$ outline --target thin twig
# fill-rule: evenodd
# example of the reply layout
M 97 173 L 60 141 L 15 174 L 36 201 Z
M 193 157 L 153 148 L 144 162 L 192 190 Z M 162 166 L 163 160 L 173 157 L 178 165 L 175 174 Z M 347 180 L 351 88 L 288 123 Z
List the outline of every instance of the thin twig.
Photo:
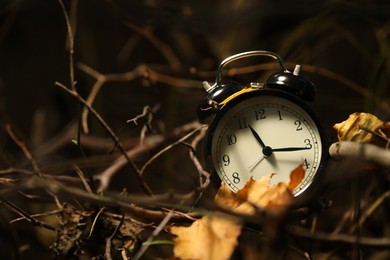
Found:
M 118 138 L 113 131 L 104 120 L 97 111 L 87 104 L 87 102 L 75 91 L 69 89 L 65 86 L 60 83 L 56 82 L 56 86 L 59 87 L 72 96 L 86 107 L 95 117 L 99 122 L 107 131 L 108 132 L 115 143 L 119 148 L 123 156 L 124 156 L 135 172 L 136 173 L 136 177 L 138 180 L 140 184 L 143 189 L 147 194 L 152 195 L 152 192 L 148 186 L 143 180 L 141 176 L 140 172 L 138 168 L 132 160 L 128 156 L 126 151 Z
M 363 225 L 369 217 L 371 217 L 376 210 L 381 206 L 386 199 L 390 198 L 390 191 L 385 191 L 380 197 L 376 199 L 372 205 L 365 210 L 359 220 L 358 225 L 359 227 Z M 357 229 L 357 225 L 355 225 L 351 228 L 350 232 L 352 233 Z
M 36 219 L 28 214 L 23 210 L 8 200 L 1 196 L 0 197 L 0 204 L 3 204 L 8 208 L 28 221 L 34 225 L 37 226 L 51 230 L 56 231 L 56 228 L 43 222 Z
M 104 81 L 102 80 L 97 80 L 93 86 L 88 97 L 86 101 L 91 107 L 97 95 L 104 83 Z M 83 109 L 82 114 L 81 123 L 82 121 L 82 127 L 85 134 L 88 134 L 89 132 L 88 119 L 89 110 L 87 109 Z
M 137 33 L 141 35 L 146 39 L 153 45 L 154 45 L 157 50 L 159 50 L 169 63 L 172 69 L 177 70 L 181 69 L 181 63 L 180 61 L 173 51 L 168 45 L 163 42 L 153 34 L 153 30 L 151 27 L 147 26 L 142 27 L 138 26 L 130 21 L 126 21 L 125 24 Z
M 74 72 L 74 40 L 71 25 L 68 14 L 62 0 L 58 0 L 63 12 L 66 23 L 67 29 L 69 49 L 69 55 L 70 83 L 71 89 L 74 91 L 76 91 Z
M 147 105 L 145 106 L 144 106 L 142 114 L 140 114 L 133 118 L 126 121 L 127 123 L 132 122 L 136 125 L 138 125 L 138 121 L 143 118 L 143 122 L 144 126 L 142 128 L 140 136 L 140 143 L 142 144 L 145 138 L 147 132 L 153 132 L 151 123 L 152 123 L 154 113 L 157 112 L 160 107 L 159 105 L 154 106 L 153 108 Z
M 167 136 L 155 135 L 147 137 L 143 143 L 128 151 L 127 153 L 130 158 L 134 157 L 162 144 L 169 137 L 175 137 L 180 136 L 184 133 L 194 130 L 200 126 L 199 122 L 195 121 L 183 125 L 173 130 L 171 134 Z M 122 156 L 121 156 L 109 167 L 99 174 L 94 176 L 94 180 L 99 180 L 100 184 L 98 188 L 98 192 L 101 192 L 107 189 L 109 185 L 113 175 L 121 169 L 126 163 L 126 159 Z
M 105 256 L 107 260 L 111 260 L 112 259 L 111 254 L 111 241 L 114 236 L 115 236 L 119 229 L 122 225 L 124 220 L 125 215 L 123 213 L 120 222 L 117 226 L 113 233 L 112 233 L 110 237 L 106 238 L 106 245 Z
M 135 256 L 134 257 L 135 260 L 137 260 L 141 258 L 148 248 L 153 240 L 154 240 L 163 229 L 172 217 L 174 215 L 174 211 L 172 210 L 170 210 L 163 220 L 160 223 L 155 229 L 145 242 L 144 242 L 142 246 Z
M 44 216 L 48 216 L 56 214 L 62 211 L 61 209 L 57 209 L 49 212 L 33 214 L 29 215 L 32 218 L 40 217 Z M 27 217 L 23 216 L 12 220 L 9 222 L 10 224 L 23 220 L 27 219 L 25 218 Z
M 366 88 L 347 78 L 335 72 L 328 70 L 324 68 L 312 65 L 306 64 L 301 64 L 305 71 L 308 72 L 318 74 L 330 79 L 331 79 L 344 85 L 351 89 L 357 93 L 372 100 L 389 114 L 390 114 L 390 107 L 389 103 L 378 97 L 372 92 L 370 91 Z M 286 63 L 286 65 L 292 65 L 292 63 Z
M 105 209 L 105 207 L 101 207 L 99 211 L 96 215 L 92 223 L 91 228 L 87 237 L 88 240 L 91 236 L 93 232 L 93 231 L 98 219 Z
M 76 172 L 80 178 L 85 188 L 89 193 L 93 193 L 93 192 L 81 169 L 76 165 L 73 165 L 74 168 Z
M 200 188 L 201 190 L 205 190 L 209 184 L 210 180 L 210 173 L 204 170 L 203 166 L 202 165 L 198 159 L 195 154 L 195 149 L 198 144 L 204 137 L 206 133 L 207 128 L 203 127 L 199 133 L 193 140 L 191 144 L 192 149 L 190 149 L 189 154 L 189 155 L 195 166 L 198 171 L 199 175 Z
M 318 240 L 323 242 L 336 243 L 343 243 L 355 245 L 357 244 L 361 246 L 376 247 L 385 247 L 390 248 L 390 239 L 386 238 L 381 238 L 365 237 L 361 236 L 357 237 L 353 235 L 343 234 L 331 234 L 323 232 L 317 231 L 314 233 L 307 229 L 296 226 L 291 226 L 286 230 L 293 235 L 312 240 Z
M 103 85 L 108 82 L 117 82 L 130 81 L 137 78 L 142 77 L 149 79 L 152 82 L 158 82 L 165 83 L 172 86 L 179 87 L 183 87 L 200 88 L 201 84 L 200 81 L 191 80 L 178 78 L 162 74 L 152 70 L 150 67 L 141 64 L 132 70 L 128 71 L 124 73 L 117 73 L 103 74 L 95 70 L 87 65 L 83 63 L 78 63 L 77 66 L 84 72 L 92 77 L 96 79 L 96 81 L 92 87 L 91 92 L 87 98 L 87 102 L 91 107 L 97 95 L 100 91 Z M 83 131 L 88 134 L 89 131 L 88 122 L 87 120 L 89 111 L 85 109 L 82 114 L 82 121 Z
M 149 159 L 143 166 L 140 171 L 141 177 L 144 174 L 147 167 L 152 164 L 152 162 L 162 155 L 163 154 L 179 144 L 180 144 L 197 132 L 203 128 L 207 127 L 204 125 L 202 125 L 200 126 L 173 143 L 172 143 L 161 150 Z
M 6 124 L 5 128 L 6 128 L 7 133 L 23 152 L 27 158 L 31 163 L 35 173 L 36 174 L 39 176 L 42 176 L 42 174 L 40 170 L 37 162 L 32 155 L 25 144 L 18 138 L 9 124 Z

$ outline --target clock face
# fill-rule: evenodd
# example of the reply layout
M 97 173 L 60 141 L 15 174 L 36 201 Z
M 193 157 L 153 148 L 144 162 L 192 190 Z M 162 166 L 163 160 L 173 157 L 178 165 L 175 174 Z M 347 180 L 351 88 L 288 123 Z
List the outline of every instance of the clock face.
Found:
M 226 183 L 232 191 L 236 192 L 245 186 L 247 182 L 252 176 L 255 181 L 266 175 L 274 174 L 271 180 L 271 186 L 281 182 L 289 182 L 291 172 L 301 164 L 305 172 L 304 180 L 293 191 L 294 195 L 298 195 L 308 187 L 321 167 L 325 153 L 323 149 L 323 136 L 317 126 L 318 124 L 305 103 L 288 94 L 275 91 L 256 90 L 257 94 L 250 93 L 238 102 L 233 102 L 222 109 L 221 116 L 217 116 L 209 130 L 213 133 L 208 140 L 211 163 L 222 181 Z

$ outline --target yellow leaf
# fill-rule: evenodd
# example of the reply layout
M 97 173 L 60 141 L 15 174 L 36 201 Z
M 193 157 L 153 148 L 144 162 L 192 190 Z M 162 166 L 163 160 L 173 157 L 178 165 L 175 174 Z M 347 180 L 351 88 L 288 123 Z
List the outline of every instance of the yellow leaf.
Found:
M 348 119 L 340 123 L 334 125 L 333 127 L 337 132 L 339 141 L 349 141 L 370 143 L 374 143 L 382 146 L 384 145 L 384 141 L 377 137 L 371 134 L 370 131 L 374 132 L 385 137 L 388 137 L 390 133 L 390 129 L 387 123 L 384 122 L 373 115 L 368 113 L 360 113 L 356 112 L 351 114 Z
M 170 232 L 178 237 L 174 237 L 174 256 L 183 259 L 222 260 L 229 259 L 237 243 L 237 238 L 241 232 L 241 221 L 236 217 L 226 214 L 218 212 L 215 212 L 192 223 L 191 227 L 172 227 Z

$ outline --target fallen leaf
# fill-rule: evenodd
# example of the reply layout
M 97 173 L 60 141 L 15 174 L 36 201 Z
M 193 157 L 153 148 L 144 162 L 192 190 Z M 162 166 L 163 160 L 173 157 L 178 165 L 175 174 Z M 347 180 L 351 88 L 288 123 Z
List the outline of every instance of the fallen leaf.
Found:
M 290 177 L 290 181 L 288 184 L 288 188 L 292 191 L 299 185 L 300 185 L 303 179 L 304 179 L 305 173 L 305 169 L 304 169 L 302 164 L 301 164 L 291 172 Z
M 253 186 L 255 185 L 259 191 L 257 191 L 262 193 L 266 191 L 269 187 L 269 183 L 270 181 L 271 175 L 262 178 L 256 181 L 250 178 L 246 185 L 236 193 L 232 192 L 228 186 L 223 182 L 222 183 L 214 199 L 216 203 L 226 208 L 233 210 L 248 200 L 248 195 L 251 191 Z M 243 213 L 245 212 L 240 212 Z
M 175 235 L 174 242 L 174 254 L 176 258 L 183 259 L 211 259 L 220 260 L 229 259 L 237 244 L 237 239 L 241 232 L 242 220 L 238 217 L 219 212 L 214 212 L 194 222 L 188 227 L 171 227 L 171 233 Z M 214 199 L 219 205 L 241 214 L 254 214 L 256 211 L 256 207 L 264 208 L 275 213 L 280 213 L 286 209 L 293 198 L 291 187 L 299 184 L 303 177 L 299 167 L 291 173 L 291 180 L 289 185 L 285 183 L 280 183 L 270 187 L 270 181 L 272 174 L 255 181 L 251 178 L 243 188 L 237 193 L 232 192 L 223 182 Z
M 338 132 L 338 141 L 352 141 L 357 142 L 372 143 L 376 144 L 380 146 L 385 146 L 386 142 L 375 136 L 369 131 L 374 132 L 386 138 L 390 135 L 390 129 L 389 124 L 384 122 L 378 118 L 374 115 L 367 113 L 362 113 L 356 112 L 351 114 L 348 119 L 340 123 L 334 125 L 333 128 Z
M 171 233 L 177 236 L 173 239 L 174 243 L 174 256 L 181 259 L 202 259 L 222 260 L 229 259 L 237 244 L 237 238 L 241 232 L 241 221 L 236 217 L 226 214 L 218 212 L 214 212 L 192 223 L 190 227 L 171 227 Z
M 279 183 L 273 186 L 269 186 L 270 176 L 266 176 L 257 181 L 251 183 L 251 184 L 248 188 L 248 194 L 247 201 L 243 202 L 240 206 L 235 209 L 236 212 L 248 214 L 254 214 L 256 209 L 252 206 L 254 205 L 258 207 L 267 209 L 275 213 L 279 213 L 285 209 L 286 209 L 289 204 L 293 198 L 292 191 L 288 187 L 286 183 Z

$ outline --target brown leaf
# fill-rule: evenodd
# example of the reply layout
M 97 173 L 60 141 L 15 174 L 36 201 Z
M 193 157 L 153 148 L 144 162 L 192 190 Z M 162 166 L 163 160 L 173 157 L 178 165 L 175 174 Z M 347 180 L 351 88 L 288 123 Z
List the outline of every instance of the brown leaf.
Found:
M 232 210 L 236 208 L 246 201 L 247 201 L 248 193 L 251 189 L 252 186 L 256 183 L 257 183 L 257 187 L 262 189 L 263 190 L 268 189 L 270 178 L 270 176 L 267 176 L 257 181 L 253 180 L 253 178 L 250 178 L 250 179 L 243 188 L 236 193 L 232 192 L 227 185 L 223 182 L 222 183 L 214 199 L 216 203 L 217 203 L 226 208 L 232 209 Z
M 269 181 L 270 177 L 264 177 L 259 180 L 253 183 L 249 188 L 248 193 L 247 202 L 242 203 L 239 207 L 236 208 L 236 211 L 242 213 L 252 214 L 256 211 L 252 205 L 274 211 L 274 213 L 282 211 L 287 207 L 293 198 L 292 192 L 288 187 L 286 183 L 279 183 L 274 186 L 269 186 Z
M 275 209 L 275 205 L 279 205 L 281 209 L 287 207 L 293 197 L 292 193 L 287 184 L 283 183 L 273 186 L 269 185 L 272 175 L 262 177 L 261 179 L 255 181 L 251 178 L 247 183 L 243 189 L 236 193 L 232 192 L 226 185 L 221 187 L 217 194 L 215 199 L 217 203 L 236 212 L 243 214 L 255 214 L 255 206 L 263 208 Z
M 241 232 L 242 222 L 240 218 L 219 212 L 214 212 L 192 223 L 191 227 L 175 227 L 171 228 L 171 233 L 175 235 L 174 242 L 174 256 L 181 259 L 229 259 L 237 243 L 237 239 Z M 287 208 L 293 197 L 291 190 L 286 183 L 280 183 L 274 186 L 269 185 L 272 174 L 255 181 L 251 178 L 247 183 L 243 189 L 236 193 L 232 192 L 223 182 L 215 197 L 215 201 L 222 206 L 242 214 L 255 214 L 255 206 L 265 208 L 275 213 L 283 211 Z M 290 181 L 290 185 L 299 184 L 302 178 L 298 169 L 291 173 L 291 178 L 295 181 Z
M 302 164 L 301 164 L 291 172 L 290 177 L 290 181 L 288 185 L 288 188 L 292 191 L 301 183 L 305 175 L 305 169 L 304 169 Z
M 178 237 L 174 237 L 174 256 L 182 259 L 211 259 L 220 260 L 229 259 L 237 243 L 237 238 L 241 232 L 241 221 L 236 217 L 226 214 L 218 212 L 215 212 L 192 223 L 191 227 L 172 227 L 170 232 Z
M 348 119 L 340 123 L 334 125 L 333 128 L 337 130 L 338 136 L 339 141 L 349 141 L 371 143 L 377 144 L 378 145 L 383 146 L 387 143 L 374 135 L 370 131 L 387 138 L 390 136 L 390 128 L 388 124 L 379 119 L 375 116 L 371 114 L 367 113 L 360 113 L 356 112 L 351 114 Z

